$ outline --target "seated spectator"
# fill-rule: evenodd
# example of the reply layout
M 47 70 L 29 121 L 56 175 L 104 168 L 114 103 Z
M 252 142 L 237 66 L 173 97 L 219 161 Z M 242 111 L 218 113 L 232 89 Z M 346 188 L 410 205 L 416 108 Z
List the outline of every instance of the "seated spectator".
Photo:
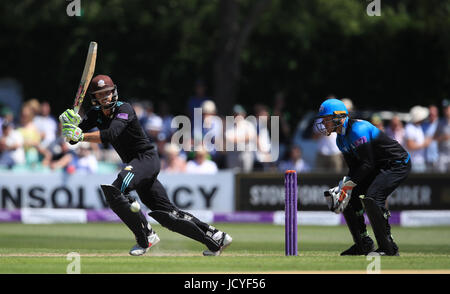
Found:
M 77 156 L 74 159 L 74 165 L 76 173 L 87 174 L 92 174 L 97 172 L 98 168 L 98 163 L 96 158 L 92 150 L 91 143 L 87 142 L 81 142 L 76 145 L 76 152 Z
M 0 138 L 0 167 L 4 167 L 11 168 L 17 164 L 25 164 L 25 153 L 23 147 L 23 138 L 19 132 L 15 130 L 12 123 L 5 121 L 2 126 L 2 135 Z
M 181 156 L 180 155 L 180 149 L 177 145 L 170 143 L 166 143 L 164 149 L 163 157 L 161 159 L 161 171 L 167 172 L 170 173 L 181 173 L 186 171 L 186 160 Z
M 404 138 L 405 134 L 405 130 L 403 124 L 403 123 L 398 116 L 394 116 L 391 120 L 388 127 L 386 129 L 386 134 L 393 139 L 394 139 L 403 146 L 405 142 Z
M 298 172 L 309 172 L 311 169 L 309 165 L 303 160 L 302 156 L 302 152 L 300 147 L 296 145 L 294 145 L 290 148 L 289 157 L 287 160 L 280 161 L 278 167 L 281 172 L 285 172 L 287 170 L 295 170 Z
M 42 166 L 47 167 L 53 170 L 63 169 L 67 172 L 72 173 L 75 169 L 74 163 L 76 159 L 76 155 L 75 151 L 70 148 L 68 143 L 62 137 L 58 137 L 49 145 L 48 150 L 42 162 Z
M 218 172 L 218 170 L 217 166 L 212 160 L 208 159 L 208 153 L 205 148 L 202 145 L 201 147 L 197 147 L 198 150 L 194 151 L 194 159 L 188 161 L 186 167 L 186 172 L 188 173 L 203 174 L 213 174 Z

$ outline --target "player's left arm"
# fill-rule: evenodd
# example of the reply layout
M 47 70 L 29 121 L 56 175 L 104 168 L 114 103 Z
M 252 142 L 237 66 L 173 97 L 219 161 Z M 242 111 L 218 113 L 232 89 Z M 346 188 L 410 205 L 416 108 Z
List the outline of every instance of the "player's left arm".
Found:
M 95 132 L 84 133 L 84 136 L 83 141 L 95 143 L 102 143 L 100 136 L 100 131 L 93 131 Z

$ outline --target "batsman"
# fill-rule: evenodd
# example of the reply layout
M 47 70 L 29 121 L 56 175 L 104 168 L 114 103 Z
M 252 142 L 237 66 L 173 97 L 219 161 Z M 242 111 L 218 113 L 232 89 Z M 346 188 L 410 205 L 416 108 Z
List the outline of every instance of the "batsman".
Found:
M 70 108 L 60 115 L 59 119 L 62 124 L 62 134 L 72 145 L 82 141 L 105 144 L 110 143 L 122 159 L 124 166 L 112 185 L 101 185 L 106 201 L 110 207 L 133 233 L 137 243 L 129 252 L 133 257 L 145 254 L 149 249 L 161 240 L 148 222 L 140 207 L 138 202 L 128 194 L 135 189 L 141 201 L 152 211 L 148 214 L 166 228 L 202 243 L 208 248 L 202 254 L 208 256 L 218 256 L 224 248 L 231 244 L 232 240 L 231 236 L 201 221 L 191 214 L 180 210 L 169 200 L 165 188 L 157 179 L 160 169 L 160 161 L 154 146 L 143 130 L 132 106 L 128 103 L 119 101 L 117 87 L 108 75 L 96 75 L 90 83 L 88 91 L 91 97 L 92 108 L 87 112 L 84 119 Z M 96 127 L 97 131 L 87 132 Z
M 337 99 L 328 99 L 321 104 L 316 125 L 317 129 L 328 136 L 333 132 L 337 133 L 336 143 L 343 155 L 349 169 L 348 175 L 344 177 L 337 186 L 324 193 L 330 210 L 336 213 L 343 213 L 345 219 L 355 244 L 348 249 L 341 253 L 341 255 L 366 255 L 370 253 L 389 256 L 399 256 L 399 249 L 391 234 L 391 227 L 389 221 L 390 213 L 386 206 L 387 197 L 406 179 L 411 169 L 410 155 L 397 141 L 392 139 L 369 122 L 362 120 L 351 119 L 344 103 Z M 375 250 L 374 243 L 367 231 L 364 219 L 364 212 L 367 214 L 379 248 Z

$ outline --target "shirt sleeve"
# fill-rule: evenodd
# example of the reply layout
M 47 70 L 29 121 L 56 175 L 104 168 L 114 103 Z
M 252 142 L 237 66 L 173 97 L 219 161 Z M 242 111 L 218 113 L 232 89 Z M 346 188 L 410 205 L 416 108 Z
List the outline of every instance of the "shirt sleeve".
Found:
M 406 140 L 412 140 L 410 139 L 414 140 L 415 136 L 415 131 L 414 127 L 410 124 L 408 124 L 405 128 L 405 136 L 404 136 Z
M 352 131 L 351 136 L 351 143 L 354 147 L 355 158 L 357 159 L 357 164 L 353 163 L 349 168 L 349 175 L 353 181 L 357 184 L 361 183 L 375 168 L 375 164 L 374 151 L 372 145 L 372 135 L 368 127 L 364 126 L 359 127 Z
M 84 132 L 86 132 L 92 129 L 97 126 L 96 125 L 97 114 L 95 111 L 91 110 L 86 114 L 86 118 L 84 119 L 83 120 L 78 127 Z
M 132 120 L 134 116 L 133 110 L 129 104 L 123 104 L 118 110 L 110 124 L 109 128 L 100 131 L 100 136 L 102 143 L 107 143 L 114 142 L 126 128 L 127 126 Z

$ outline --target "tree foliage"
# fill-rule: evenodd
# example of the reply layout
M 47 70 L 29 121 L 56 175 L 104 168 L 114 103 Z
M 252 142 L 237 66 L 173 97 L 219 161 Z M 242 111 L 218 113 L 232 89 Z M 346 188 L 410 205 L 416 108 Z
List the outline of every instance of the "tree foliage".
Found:
M 381 17 L 366 15 L 367 0 L 272 0 L 268 8 L 261 12 L 239 53 L 240 75 L 237 84 L 236 101 L 245 105 L 262 102 L 270 105 L 276 92 L 283 91 L 292 110 L 300 113 L 305 109 L 314 109 L 327 94 L 351 97 L 359 108 L 387 108 L 407 110 L 414 104 L 439 103 L 442 99 L 450 97 L 450 0 L 409 0 L 381 1 Z M 223 44 L 219 20 L 222 13 L 219 0 L 111 0 L 81 1 L 82 17 L 70 17 L 66 14 L 67 0 L 2 1 L 0 5 L 0 24 L 2 28 L 0 77 L 12 77 L 23 83 L 26 99 L 33 97 L 51 100 L 55 111 L 62 110 L 71 104 L 79 81 L 89 41 L 95 40 L 100 44 L 96 72 L 111 75 L 118 85 L 120 95 L 127 99 L 136 98 L 170 102 L 173 111 L 182 112 L 188 97 L 192 94 L 194 81 L 201 75 L 209 85 L 209 95 L 215 93 L 214 68 L 219 52 L 218 44 Z M 241 24 L 248 17 L 254 0 L 237 1 Z

